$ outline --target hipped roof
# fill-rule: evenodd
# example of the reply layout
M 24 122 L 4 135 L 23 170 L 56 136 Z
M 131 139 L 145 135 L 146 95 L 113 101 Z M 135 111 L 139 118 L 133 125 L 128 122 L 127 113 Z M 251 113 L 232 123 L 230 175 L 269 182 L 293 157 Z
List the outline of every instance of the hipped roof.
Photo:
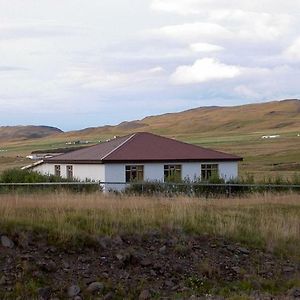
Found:
M 164 162 L 203 161 L 237 161 L 242 160 L 242 158 L 234 155 L 221 152 L 182 142 L 172 139 L 145 132 L 141 132 L 114 139 L 110 141 L 102 143 L 89 147 L 53 157 L 43 160 L 48 163 L 115 163 L 130 162 L 134 163 L 143 162 Z

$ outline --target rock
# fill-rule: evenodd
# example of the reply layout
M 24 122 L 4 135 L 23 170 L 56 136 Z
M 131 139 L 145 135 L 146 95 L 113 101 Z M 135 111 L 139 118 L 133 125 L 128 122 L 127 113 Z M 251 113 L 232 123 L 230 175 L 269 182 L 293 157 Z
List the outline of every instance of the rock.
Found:
M 247 255 L 251 254 L 250 253 L 250 251 L 248 249 L 241 247 L 240 247 L 236 250 L 242 254 Z
M 151 298 L 151 295 L 149 290 L 143 290 L 140 294 L 139 296 L 139 300 L 147 300 Z
M 104 289 L 104 284 L 100 282 L 94 282 L 90 284 L 89 285 L 86 290 L 88 292 L 93 294 L 98 293 Z
M 144 267 L 146 267 L 152 265 L 152 261 L 150 259 L 146 258 L 144 259 L 139 263 Z
M 294 288 L 289 291 L 289 295 L 288 296 L 293 298 L 296 299 L 300 299 L 300 287 L 295 287 L 297 288 Z
M 230 268 L 236 273 L 239 274 L 241 272 L 240 267 L 236 267 L 238 266 Z
M 98 236 L 97 241 L 102 248 L 105 249 L 111 246 L 112 240 L 111 242 L 111 238 L 107 237 L 99 237 Z
M 40 288 L 37 290 L 38 298 L 40 300 L 49 300 L 51 296 L 51 288 L 49 287 L 43 287 L 45 288 Z
M 286 273 L 291 273 L 295 271 L 295 268 L 290 266 L 287 266 L 283 267 L 283 272 Z
M 174 271 L 179 274 L 185 273 L 184 272 L 184 267 L 180 264 L 175 264 L 174 267 Z
M 81 290 L 79 286 L 77 285 L 73 285 L 69 287 L 67 291 L 67 293 L 68 297 L 72 298 L 76 296 L 80 293 Z
M 231 252 L 234 252 L 235 251 L 235 247 L 233 245 L 230 245 L 226 246 L 226 249 Z
M 122 246 L 123 242 L 122 238 L 120 236 L 116 236 L 113 240 L 114 245 L 118 246 Z
M 5 285 L 6 281 L 6 277 L 4 275 L 0 277 L 0 285 Z
M 164 282 L 165 286 L 166 286 L 170 288 L 174 287 L 174 285 L 173 281 L 169 280 L 167 280 Z
M 14 246 L 14 242 L 6 236 L 4 235 L 2 236 L 1 237 L 1 243 L 3 247 L 9 248 L 13 248 Z
M 165 247 L 167 246 L 164 246 L 159 249 L 159 253 L 163 254 L 164 253 L 165 253 L 167 248 Z
M 41 266 L 41 270 L 48 272 L 48 273 L 55 272 L 57 269 L 56 263 L 54 261 L 50 260 L 50 261 L 45 262 L 47 263 L 42 263 Z
M 72 299 L 75 300 L 82 300 L 82 297 L 78 295 L 77 295 Z
M 114 293 L 112 292 L 110 292 L 106 294 L 103 298 L 103 300 L 110 300 L 114 299 Z

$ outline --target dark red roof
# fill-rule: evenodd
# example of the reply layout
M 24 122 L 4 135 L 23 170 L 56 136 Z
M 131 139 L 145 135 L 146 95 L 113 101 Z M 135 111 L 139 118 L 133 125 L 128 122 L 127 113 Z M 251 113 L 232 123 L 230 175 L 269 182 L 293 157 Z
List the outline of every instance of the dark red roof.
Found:
M 49 159 L 45 159 L 45 162 L 54 163 L 106 163 L 129 162 L 151 162 L 174 161 L 235 161 L 242 160 L 242 158 L 237 156 L 209 149 L 201 147 L 156 135 L 151 133 L 142 132 L 119 138 L 100 144 L 57 156 Z

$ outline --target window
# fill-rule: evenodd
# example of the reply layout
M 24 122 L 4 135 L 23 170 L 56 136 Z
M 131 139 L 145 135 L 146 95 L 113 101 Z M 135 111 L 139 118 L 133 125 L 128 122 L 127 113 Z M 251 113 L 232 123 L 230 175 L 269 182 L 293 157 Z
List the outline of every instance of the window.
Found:
M 55 165 L 54 168 L 54 175 L 58 177 L 62 176 L 61 175 L 61 169 L 60 165 Z
M 164 181 L 167 182 L 177 182 L 181 181 L 181 165 L 164 165 Z
M 218 164 L 202 164 L 201 167 L 201 179 L 202 181 L 206 181 L 210 179 L 211 177 L 218 176 Z
M 142 165 L 138 165 L 134 166 L 130 165 L 125 167 L 126 178 L 126 182 L 139 181 L 143 181 L 144 179 L 144 166 Z
M 69 179 L 73 179 L 73 166 L 69 165 L 67 167 L 66 165 L 66 170 L 67 178 Z

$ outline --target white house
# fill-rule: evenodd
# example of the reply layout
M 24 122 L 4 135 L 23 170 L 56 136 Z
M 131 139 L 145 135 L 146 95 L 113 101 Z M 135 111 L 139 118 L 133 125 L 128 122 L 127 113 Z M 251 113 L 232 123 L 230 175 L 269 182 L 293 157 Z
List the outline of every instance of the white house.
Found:
M 108 184 L 104 185 L 106 189 L 122 189 L 128 183 L 132 181 L 164 181 L 188 178 L 192 179 L 199 178 L 204 181 L 208 180 L 214 173 L 227 180 L 238 177 L 238 162 L 243 159 L 237 156 L 193 145 L 145 132 L 140 132 L 121 137 L 89 147 L 53 157 L 45 159 L 39 163 L 29 167 L 34 171 L 44 174 L 52 174 L 68 178 L 75 178 L 84 181 L 88 179 L 94 181 L 116 183 L 124 183 L 124 185 Z

